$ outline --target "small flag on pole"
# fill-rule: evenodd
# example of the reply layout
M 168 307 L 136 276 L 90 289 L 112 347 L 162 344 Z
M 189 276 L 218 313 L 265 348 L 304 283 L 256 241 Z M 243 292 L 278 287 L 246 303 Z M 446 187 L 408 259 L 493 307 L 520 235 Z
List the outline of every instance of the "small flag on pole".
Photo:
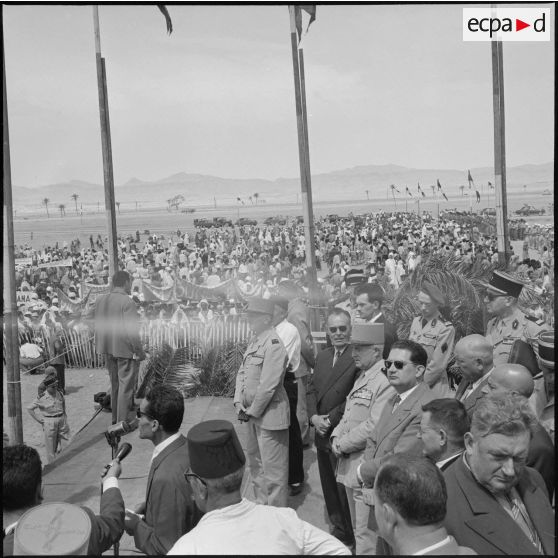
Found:
M 476 191 L 477 203 L 480 203 L 481 198 L 480 195 L 479 191 L 477 189 Z
M 167 31 L 169 35 L 172 33 L 173 29 L 172 21 L 169 13 L 165 5 L 161 4 L 156 5 L 164 16 L 166 21 Z
M 408 187 L 406 185 L 406 194 L 407 192 L 409 196 L 412 197 L 412 195 Z
M 445 193 L 443 191 L 442 194 L 446 201 L 449 201 Z
M 298 43 L 298 47 L 301 48 L 301 43 L 303 36 L 303 16 L 307 22 L 305 26 L 304 34 L 307 34 L 310 26 L 316 19 L 316 5 L 312 4 L 302 4 L 294 6 L 295 12 L 295 19 L 297 34 Z
M 419 193 L 424 197 L 426 197 L 426 196 L 423 190 L 421 189 L 420 184 L 421 183 L 417 183 Z
M 493 189 L 494 187 L 491 182 L 488 182 L 488 187 Z
M 469 170 L 468 171 L 468 180 L 469 184 L 473 183 L 473 179 Z
M 440 192 L 442 189 L 442 187 L 439 181 L 439 179 L 437 179 L 437 187 Z

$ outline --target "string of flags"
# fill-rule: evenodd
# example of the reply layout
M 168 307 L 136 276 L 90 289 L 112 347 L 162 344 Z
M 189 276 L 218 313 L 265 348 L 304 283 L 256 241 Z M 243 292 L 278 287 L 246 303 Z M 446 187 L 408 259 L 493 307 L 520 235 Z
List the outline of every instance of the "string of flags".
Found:
M 468 178 L 469 188 L 470 192 L 472 190 L 472 186 L 474 186 L 474 182 L 472 176 L 470 172 L 470 170 L 468 170 Z M 475 188 L 477 203 L 480 203 L 481 198 L 478 190 L 475 186 Z M 490 183 L 489 181 L 489 185 L 490 187 Z

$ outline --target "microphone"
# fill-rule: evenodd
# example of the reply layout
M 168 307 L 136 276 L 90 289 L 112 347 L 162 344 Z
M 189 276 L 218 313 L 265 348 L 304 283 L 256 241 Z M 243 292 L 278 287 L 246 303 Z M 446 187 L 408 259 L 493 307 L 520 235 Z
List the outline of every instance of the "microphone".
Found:
M 131 432 L 137 428 L 139 422 L 137 418 L 129 421 L 122 421 L 110 426 L 107 431 L 107 434 L 113 436 L 120 436 Z
M 122 462 L 126 456 L 130 453 L 132 449 L 132 445 L 126 442 L 119 447 L 119 448 L 113 461 L 105 466 L 101 477 L 104 478 L 114 462 L 114 461 L 118 460 L 118 461 Z

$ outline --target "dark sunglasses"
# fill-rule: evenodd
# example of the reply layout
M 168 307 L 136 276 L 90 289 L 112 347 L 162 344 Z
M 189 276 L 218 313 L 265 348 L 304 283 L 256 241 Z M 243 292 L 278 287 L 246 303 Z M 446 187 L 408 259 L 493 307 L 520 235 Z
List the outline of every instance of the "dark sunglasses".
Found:
M 393 364 L 397 370 L 402 370 L 406 364 L 411 364 L 410 360 L 406 362 L 402 361 L 395 361 L 385 360 L 385 365 L 386 369 L 390 369 Z
M 150 419 L 153 420 L 158 420 L 156 419 L 150 415 L 142 411 L 138 408 L 136 412 L 136 416 L 139 420 L 142 416 L 145 416 Z
M 347 331 L 348 330 L 348 326 L 342 325 L 343 326 L 334 327 L 336 326 L 330 327 L 328 328 L 330 333 L 335 333 L 338 331 L 339 331 L 343 333 Z

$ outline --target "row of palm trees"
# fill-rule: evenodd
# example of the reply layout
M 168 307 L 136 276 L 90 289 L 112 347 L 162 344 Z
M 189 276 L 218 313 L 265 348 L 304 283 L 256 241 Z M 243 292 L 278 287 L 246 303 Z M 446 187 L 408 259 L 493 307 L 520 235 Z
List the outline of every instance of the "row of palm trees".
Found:
M 42 205 L 45 206 L 46 211 L 48 219 L 50 217 L 49 210 L 49 203 L 51 202 L 50 198 L 46 197 L 42 199 Z M 60 212 L 60 216 L 63 217 L 66 215 L 65 204 L 58 204 L 57 208 L 58 208 Z M 79 197 L 78 193 L 74 193 L 69 197 L 74 200 L 75 205 L 76 213 L 78 213 L 77 201 Z M 120 202 L 116 201 L 115 204 L 119 214 L 120 212 Z M 137 207 L 137 201 L 136 204 Z
M 256 192 L 251 196 L 248 197 L 248 199 L 252 205 L 257 205 L 260 194 Z M 239 197 L 237 197 L 237 202 L 243 204 L 241 205 L 245 205 L 245 202 Z M 265 202 L 265 200 L 261 200 L 264 202 Z

